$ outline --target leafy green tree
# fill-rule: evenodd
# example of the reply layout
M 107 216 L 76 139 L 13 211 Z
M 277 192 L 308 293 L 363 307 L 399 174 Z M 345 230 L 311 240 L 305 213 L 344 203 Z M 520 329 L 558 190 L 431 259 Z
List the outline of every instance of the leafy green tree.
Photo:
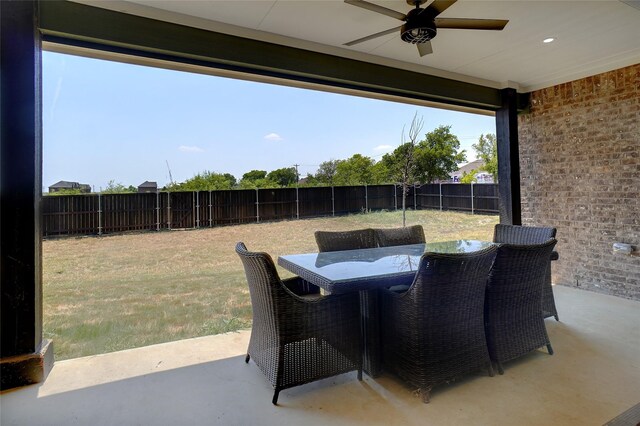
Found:
M 290 167 L 286 168 L 282 168 L 274 170 L 267 174 L 267 179 L 278 184 L 281 187 L 286 187 L 295 184 L 297 181 L 297 173 L 295 167 Z
M 423 183 L 430 183 L 438 179 L 449 179 L 450 173 L 458 169 L 458 164 L 466 161 L 466 152 L 463 150 L 459 152 L 460 143 L 457 137 L 450 132 L 451 126 L 442 125 L 425 135 L 425 139 L 421 141 L 417 144 L 415 153 L 416 173 L 416 177 Z
M 334 185 L 358 185 L 371 184 L 375 183 L 374 179 L 373 168 L 375 162 L 372 158 L 364 156 L 360 154 L 354 154 L 353 156 L 346 160 L 339 161 L 336 166 L 336 173 L 334 177 Z
M 494 182 L 498 182 L 498 169 L 497 146 L 496 136 L 493 134 L 482 135 L 482 134 L 479 139 L 478 143 L 472 145 L 477 154 L 478 158 L 484 162 L 484 166 L 481 169 L 492 175 Z
M 134 193 L 138 190 L 131 185 L 126 188 L 122 183 L 116 182 L 114 180 L 110 180 L 107 185 L 107 187 L 101 192 L 107 194 L 130 193 Z
M 477 178 L 476 176 L 478 172 L 478 169 L 474 169 L 469 172 L 470 173 L 464 172 L 460 179 L 460 183 L 466 184 L 473 183 L 477 182 Z
M 172 190 L 177 191 L 198 191 L 221 190 L 226 190 L 231 189 L 235 184 L 235 178 L 229 174 L 224 174 L 208 171 L 204 171 L 181 183 L 173 185 Z
M 337 166 L 340 160 L 330 159 L 332 160 L 325 161 L 320 164 L 317 171 L 316 170 L 315 178 L 318 183 L 326 185 L 333 185 L 334 181 L 337 171 Z
M 236 177 L 229 173 L 224 173 L 223 176 L 224 177 L 230 182 L 232 188 L 236 186 L 237 185 L 237 181 Z
M 240 189 L 250 189 L 269 188 L 273 188 L 278 187 L 278 184 L 268 179 L 267 178 L 267 172 L 262 170 L 252 170 L 244 174 L 238 185 Z
M 280 186 L 276 183 L 266 178 L 251 180 L 246 179 L 242 179 L 239 183 L 239 189 L 252 189 L 273 188 L 277 188 Z
M 267 175 L 267 172 L 262 170 L 252 170 L 242 175 L 241 181 L 242 180 L 254 181 L 260 179 L 265 179 Z

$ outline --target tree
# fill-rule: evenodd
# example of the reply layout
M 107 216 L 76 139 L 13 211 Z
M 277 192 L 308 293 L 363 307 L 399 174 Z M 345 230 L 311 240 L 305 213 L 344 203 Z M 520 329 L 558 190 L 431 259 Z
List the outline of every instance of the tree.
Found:
M 337 166 L 340 160 L 329 159 L 331 160 L 322 162 L 319 166 L 315 176 L 316 181 L 321 184 L 328 185 L 333 185 L 335 176 L 337 172 Z
M 267 178 L 267 172 L 262 170 L 252 170 L 244 174 L 238 185 L 242 189 L 249 189 L 270 188 L 274 188 L 278 187 L 278 184 L 268 179 Z
M 460 183 L 466 184 L 473 183 L 477 182 L 477 178 L 476 176 L 478 172 L 478 169 L 474 169 L 467 173 L 466 170 L 463 174 L 460 179 Z
M 195 175 L 186 181 L 172 186 L 171 190 L 178 191 L 198 191 L 221 190 L 227 190 L 232 188 L 235 184 L 235 177 L 227 173 L 223 174 L 209 171 L 205 171 Z
M 134 193 L 138 190 L 133 186 L 125 187 L 122 183 L 116 182 L 114 180 L 110 180 L 106 188 L 101 192 L 106 194 L 129 193 Z
M 416 176 L 422 183 L 430 183 L 438 179 L 449 179 L 451 173 L 458 169 L 458 164 L 462 163 L 466 161 L 466 152 L 463 150 L 459 152 L 460 143 L 457 137 L 450 132 L 451 126 L 442 125 L 425 135 L 425 139 L 418 143 L 415 152 L 416 172 Z
M 251 170 L 251 171 L 244 174 L 243 175 L 241 180 L 249 180 L 254 181 L 260 179 L 265 179 L 267 175 L 267 172 L 262 170 Z
M 371 184 L 375 183 L 372 169 L 375 163 L 374 159 L 359 154 L 355 154 L 347 160 L 338 161 L 334 178 L 334 184 L 339 185 L 358 185 Z
M 274 182 L 281 187 L 286 187 L 296 183 L 298 179 L 297 178 L 297 173 L 295 167 L 290 167 L 286 168 L 282 168 L 278 169 L 272 171 L 266 176 L 268 180 Z
M 399 146 L 390 154 L 383 155 L 382 163 L 386 165 L 389 175 L 394 182 L 398 182 L 401 186 L 403 227 L 406 226 L 406 198 L 408 194 L 410 185 L 416 182 L 418 172 L 416 160 L 416 153 L 417 149 L 416 142 L 417 138 L 423 127 L 423 118 L 417 119 L 417 112 L 413 117 L 408 134 L 408 141 L 403 143 Z M 403 128 L 401 139 L 405 141 L 405 133 Z
M 478 143 L 472 145 L 473 149 L 476 151 L 478 158 L 482 160 L 484 164 L 481 169 L 492 175 L 494 182 L 498 182 L 498 170 L 497 147 L 497 142 L 495 134 L 487 134 L 486 136 L 482 134 L 479 139 Z

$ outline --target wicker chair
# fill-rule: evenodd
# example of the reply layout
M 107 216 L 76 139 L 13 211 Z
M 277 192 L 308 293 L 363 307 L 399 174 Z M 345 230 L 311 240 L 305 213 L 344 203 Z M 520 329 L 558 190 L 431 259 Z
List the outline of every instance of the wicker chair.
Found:
M 420 225 L 413 225 L 415 226 L 387 229 L 374 229 L 374 231 L 378 247 L 385 247 L 403 245 L 425 243 L 425 239 L 423 227 Z
M 519 244 L 541 244 L 556 236 L 556 228 L 540 227 L 529 227 L 509 225 L 497 224 L 494 229 L 494 237 L 493 241 L 498 243 Z M 554 316 L 557 322 L 559 320 L 554 298 L 551 279 L 551 263 L 549 262 L 546 273 L 546 278 L 542 296 L 542 312 L 543 318 Z M 551 262 L 559 258 L 557 251 L 553 251 L 550 257 Z
M 310 286 L 298 278 L 280 280 L 271 256 L 265 253 L 248 252 L 243 243 L 237 243 L 236 248 L 244 267 L 250 291 L 253 314 L 253 324 L 246 359 L 247 364 L 251 357 L 269 380 L 275 389 L 272 401 L 275 406 L 281 390 L 351 371 L 358 370 L 358 380 L 362 379 L 362 350 L 360 332 L 359 297 L 357 293 L 323 297 L 317 294 L 313 297 L 303 297 L 311 293 L 317 293 L 315 286 Z
M 419 388 L 424 403 L 429 402 L 430 393 L 433 386 L 450 381 L 486 367 L 492 377 L 493 371 L 486 342 L 484 324 L 484 301 L 487 278 L 498 247 L 493 246 L 477 252 L 461 254 L 443 254 L 427 253 L 422 256 L 415 279 L 408 291 L 399 294 L 389 290 L 381 290 L 382 300 L 382 353 L 384 369 L 394 373 L 407 382 Z
M 546 278 L 546 271 L 551 253 L 556 243 L 556 239 L 549 239 L 546 243 L 535 245 L 502 244 L 498 249 L 494 264 L 489 275 L 485 305 L 485 323 L 489 351 L 492 361 L 496 362 L 499 373 L 503 374 L 502 363 L 513 359 L 546 345 L 549 354 L 554 354 L 546 331 L 544 319 L 540 314 L 540 302 Z
M 377 247 L 375 235 L 373 229 L 362 229 L 360 230 L 333 232 L 327 231 L 316 231 L 315 234 L 316 243 L 320 252 L 324 252 L 359 249 L 373 248 Z

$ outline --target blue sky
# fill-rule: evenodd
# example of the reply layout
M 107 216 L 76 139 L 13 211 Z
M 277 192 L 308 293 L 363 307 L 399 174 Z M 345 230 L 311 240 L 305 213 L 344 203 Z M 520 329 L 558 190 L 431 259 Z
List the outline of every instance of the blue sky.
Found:
M 106 186 L 110 180 L 134 187 L 147 180 L 156 181 L 162 186 L 169 182 L 167 160 L 175 181 L 183 181 L 204 170 L 230 173 L 238 177 L 252 169 L 271 170 L 298 164 L 301 176 L 314 172 L 321 162 L 331 159 L 344 159 L 358 153 L 378 159 L 401 143 L 402 126 L 408 127 L 415 112 L 424 118 L 423 134 L 442 124 L 452 126 L 452 132 L 458 136 L 469 160 L 476 158 L 471 144 L 476 142 L 481 134 L 495 133 L 495 119 L 491 117 L 350 96 L 126 64 L 46 52 L 43 56 L 43 184 L 45 188 L 61 179 L 91 184 L 96 191 Z

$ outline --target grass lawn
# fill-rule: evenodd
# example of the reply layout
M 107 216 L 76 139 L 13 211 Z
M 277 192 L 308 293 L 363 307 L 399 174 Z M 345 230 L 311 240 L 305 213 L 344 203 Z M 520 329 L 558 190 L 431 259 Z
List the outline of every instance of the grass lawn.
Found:
M 58 360 L 109 352 L 176 340 L 236 330 L 251 327 L 251 306 L 242 266 L 234 250 L 236 242 L 243 241 L 251 251 L 268 251 L 276 260 L 278 255 L 317 251 L 313 234 L 315 230 L 344 230 L 368 227 L 394 227 L 402 225 L 401 212 L 380 212 L 339 217 L 232 226 L 195 230 L 47 240 L 43 242 L 44 335 L 54 341 L 55 356 Z M 426 210 L 407 212 L 407 225 L 423 224 L 427 241 L 443 241 L 455 239 L 473 239 L 490 240 L 498 217 Z M 282 277 L 292 275 L 279 267 Z

